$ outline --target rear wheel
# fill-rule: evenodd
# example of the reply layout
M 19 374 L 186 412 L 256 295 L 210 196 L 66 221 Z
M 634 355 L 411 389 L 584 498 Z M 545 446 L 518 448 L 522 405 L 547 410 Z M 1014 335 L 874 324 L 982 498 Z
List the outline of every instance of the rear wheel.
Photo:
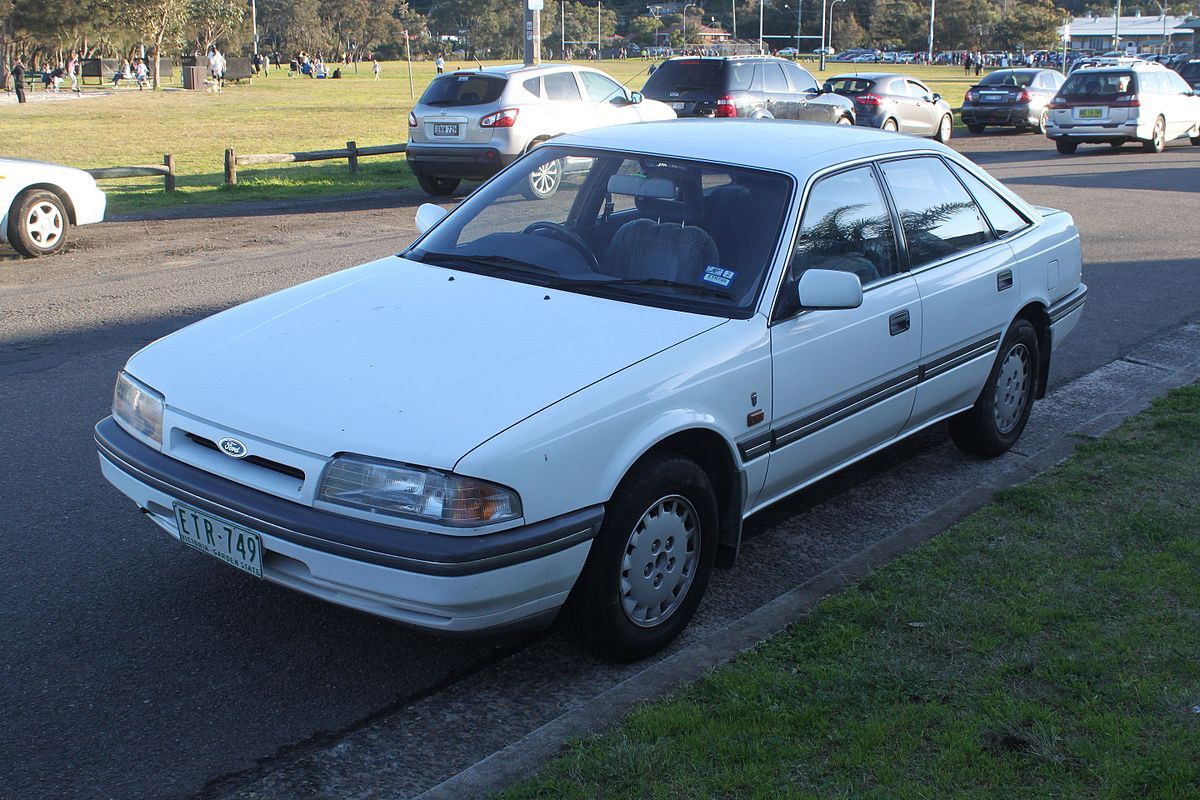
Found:
M 1062 139 L 1058 139 L 1055 143 L 1058 153 L 1063 154 L 1072 154 L 1076 152 L 1079 143 Z
M 663 648 L 677 636 L 691 619 L 707 587 L 715 557 L 718 519 L 716 497 L 708 476 L 695 462 L 675 454 L 665 453 L 646 457 L 629 471 L 608 503 L 603 524 L 564 611 L 568 635 L 602 657 L 624 660 L 641 659 Z
M 563 163 L 561 159 L 556 159 L 541 165 L 529 173 L 523 193 L 530 199 L 545 199 L 555 195 L 561 183 L 563 172 Z
M 1036 129 L 1039 134 L 1044 135 L 1047 131 L 1049 116 L 1049 111 L 1044 109 L 1039 116 L 1039 117 Z
M 1145 152 L 1161 153 L 1165 148 L 1165 121 L 1162 117 L 1158 117 L 1155 122 L 1150 141 L 1143 142 L 1143 148 Z
M 842 125 L 854 125 L 853 120 L 848 116 L 842 116 L 837 120 L 837 124 Z
M 967 127 L 968 131 L 973 134 L 980 134 L 984 132 L 987 126 L 976 124 L 968 124 Z
M 953 121 L 950 115 L 944 115 L 940 122 L 938 130 L 935 136 L 936 140 L 944 144 L 948 143 L 952 135 Z
M 887 131 L 894 132 L 898 132 L 898 124 L 895 119 L 890 118 L 885 120 L 882 126 L 882 130 Z
M 41 189 L 27 189 L 16 197 L 10 209 L 7 235 L 9 241 L 16 250 L 27 257 L 40 257 L 58 252 L 64 246 L 69 220 L 62 201 L 54 192 Z
M 461 181 L 460 179 L 434 176 L 421 173 L 417 173 L 417 179 L 420 186 L 427 194 L 440 197 L 449 196 L 457 189 Z
M 1001 345 L 997 359 L 979 397 L 973 407 L 950 420 L 950 434 L 956 445 L 965 451 L 989 457 L 997 456 L 1007 451 L 1020 437 L 1031 413 L 1040 366 L 1040 355 L 1036 330 L 1028 320 L 1019 317 L 1011 326 Z

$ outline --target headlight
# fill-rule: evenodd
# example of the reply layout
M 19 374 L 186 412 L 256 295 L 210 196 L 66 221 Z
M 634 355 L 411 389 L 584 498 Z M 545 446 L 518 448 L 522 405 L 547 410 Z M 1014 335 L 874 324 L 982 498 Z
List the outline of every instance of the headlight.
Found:
M 352 456 L 343 456 L 335 459 L 324 472 L 317 499 L 382 514 L 424 519 L 442 524 L 467 527 L 503 522 L 519 518 L 522 514 L 519 496 L 512 490 L 483 481 L 428 469 Z
M 114 417 L 120 426 L 132 435 L 157 450 L 162 450 L 162 427 L 164 400 L 162 395 L 122 371 L 118 376 L 114 392 L 112 411 Z

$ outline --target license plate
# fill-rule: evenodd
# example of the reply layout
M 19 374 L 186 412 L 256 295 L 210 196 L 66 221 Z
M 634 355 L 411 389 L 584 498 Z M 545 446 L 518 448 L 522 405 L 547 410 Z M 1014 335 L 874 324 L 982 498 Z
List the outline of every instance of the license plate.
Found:
M 1101 118 L 1103 115 L 1103 108 L 1083 108 L 1078 110 L 1078 117 L 1083 119 L 1092 118 Z
M 438 136 L 458 136 L 459 132 L 459 124 L 433 124 L 433 135 Z
M 671 102 L 670 105 L 672 109 L 679 110 L 686 108 L 686 102 Z
M 1008 99 L 1007 93 L 983 93 L 981 97 L 984 102 L 1002 102 Z
M 262 543 L 260 535 L 198 510 L 175 502 L 173 506 L 181 542 L 262 579 Z

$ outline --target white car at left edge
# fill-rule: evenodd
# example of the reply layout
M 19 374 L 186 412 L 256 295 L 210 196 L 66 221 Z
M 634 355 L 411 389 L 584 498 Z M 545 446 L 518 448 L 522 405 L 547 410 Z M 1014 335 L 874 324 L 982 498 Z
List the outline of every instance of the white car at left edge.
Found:
M 85 171 L 56 164 L 16 158 L 0 158 L 0 241 L 6 241 L 21 254 L 31 258 L 50 255 L 62 249 L 68 239 L 70 226 L 96 223 L 103 220 L 107 196 L 97 186 L 94 178 Z

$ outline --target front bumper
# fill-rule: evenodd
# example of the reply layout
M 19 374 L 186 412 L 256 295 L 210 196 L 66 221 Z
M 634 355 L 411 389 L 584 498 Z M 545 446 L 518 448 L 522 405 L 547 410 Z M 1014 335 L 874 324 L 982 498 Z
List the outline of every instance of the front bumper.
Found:
M 470 147 L 410 144 L 406 147 L 406 156 L 409 167 L 414 173 L 431 175 L 437 177 L 453 177 L 474 180 L 482 180 L 492 177 L 518 158 L 520 154 L 507 154 L 494 147 Z
M 182 502 L 261 534 L 263 543 L 263 578 L 325 600 L 413 626 L 448 633 L 481 631 L 543 623 L 551 619 L 565 600 L 581 570 L 603 518 L 603 506 L 594 506 L 538 523 L 484 535 L 440 534 L 377 523 L 317 510 L 243 486 L 158 453 L 130 436 L 110 417 L 97 424 L 95 434 L 103 476 L 172 536 L 178 538 L 172 503 Z
M 75 214 L 75 225 L 83 225 L 97 223 L 103 221 L 106 207 L 106 194 L 97 187 L 92 187 L 82 191 L 71 193 L 71 199 Z
M 1050 320 L 1051 340 L 1051 350 L 1055 349 L 1068 334 L 1074 329 L 1081 317 L 1086 302 L 1087 286 L 1081 283 L 1075 291 L 1055 302 L 1047 311 Z
M 998 106 L 964 104 L 960 111 L 960 116 L 964 124 L 971 125 L 980 125 L 1034 127 L 1038 125 L 1040 113 L 1028 105 L 996 105 Z

